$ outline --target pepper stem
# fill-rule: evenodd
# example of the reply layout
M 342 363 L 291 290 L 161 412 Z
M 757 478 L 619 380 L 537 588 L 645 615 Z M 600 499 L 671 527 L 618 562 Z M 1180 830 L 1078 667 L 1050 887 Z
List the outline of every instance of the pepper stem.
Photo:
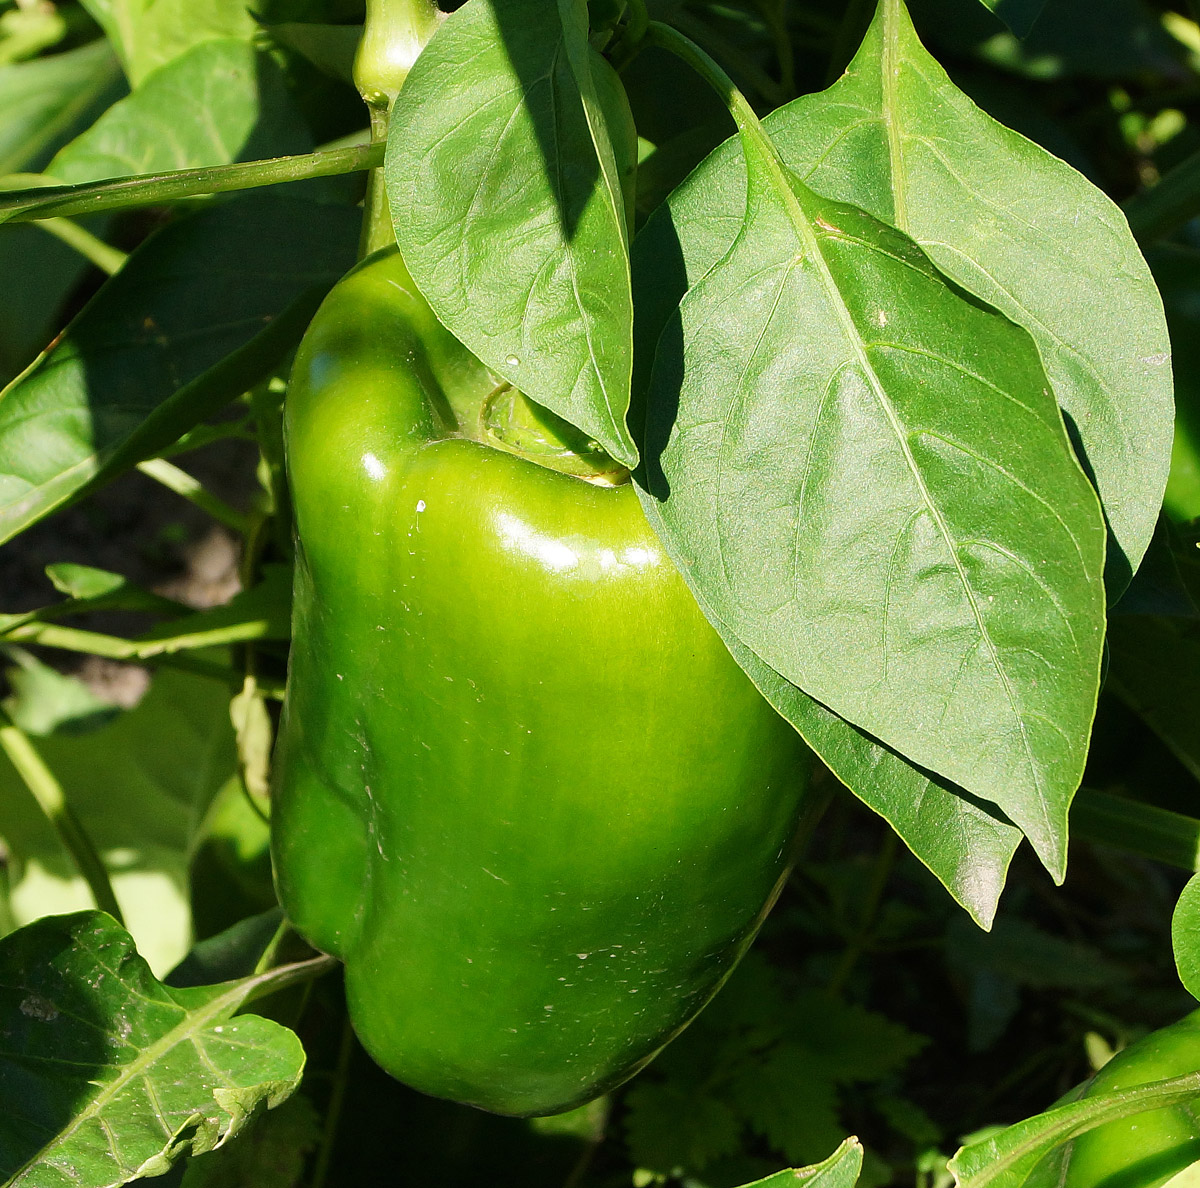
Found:
M 369 110 L 372 144 L 386 142 L 391 108 L 412 66 L 444 16 L 432 0 L 367 0 L 364 30 L 354 63 L 354 82 Z M 365 256 L 380 248 L 394 244 L 395 238 L 386 198 L 382 168 L 376 168 L 370 173 L 364 205 L 364 222 L 359 256 Z

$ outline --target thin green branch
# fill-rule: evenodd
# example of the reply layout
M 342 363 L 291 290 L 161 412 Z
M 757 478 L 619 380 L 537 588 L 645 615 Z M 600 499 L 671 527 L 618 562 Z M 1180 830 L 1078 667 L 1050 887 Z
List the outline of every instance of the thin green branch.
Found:
M 248 517 L 206 489 L 201 482 L 180 468 L 160 457 L 139 462 L 137 469 L 201 509 L 240 535 L 246 535 L 249 523 Z
M 1123 209 L 1135 238 L 1143 244 L 1162 239 L 1200 213 L 1200 149 L 1167 172 L 1156 185 L 1133 196 L 1123 204 Z
M 110 245 L 74 221 L 61 217 L 40 220 L 39 226 L 77 252 L 90 262 L 110 276 L 119 271 L 128 258 L 128 254 Z
M 37 220 L 59 216 L 76 216 L 137 207 L 162 205 L 208 195 L 372 169 L 382 165 L 385 145 L 374 143 L 299 155 L 206 168 L 173 171 L 70 185 L 37 186 L 0 193 L 0 222 Z
M 97 907 L 111 915 L 123 926 L 123 917 L 106 870 L 89 836 L 68 805 L 63 788 L 25 733 L 16 726 L 4 711 L 0 710 L 0 745 L 49 822 L 55 830 L 89 888 Z
M 1070 821 L 1072 836 L 1102 843 L 1124 851 L 1191 871 L 1200 870 L 1200 820 L 1137 801 L 1086 788 L 1077 794 L 1071 808 Z
M 250 619 L 245 621 L 148 640 L 131 639 L 44 622 L 34 622 L 21 624 L 0 635 L 2 641 L 32 643 L 69 651 L 86 653 L 124 661 L 145 661 L 167 656 L 180 651 L 215 647 L 261 639 L 270 627 L 264 619 Z M 243 677 L 239 673 L 236 684 L 241 684 Z
M 211 425 L 203 424 L 185 434 L 161 452 L 161 456 L 169 458 L 207 446 L 215 442 L 232 438 L 249 442 L 257 441 L 253 426 L 254 416 L 248 415 L 239 419 L 226 421 Z
M 333 1073 L 331 1094 L 322 1131 L 321 1141 L 311 1180 L 310 1188 L 324 1188 L 331 1166 L 335 1140 L 343 1109 L 349 1078 L 350 1063 L 353 1053 L 355 1040 L 348 1016 L 343 1021 L 343 1028 L 335 1068 Z

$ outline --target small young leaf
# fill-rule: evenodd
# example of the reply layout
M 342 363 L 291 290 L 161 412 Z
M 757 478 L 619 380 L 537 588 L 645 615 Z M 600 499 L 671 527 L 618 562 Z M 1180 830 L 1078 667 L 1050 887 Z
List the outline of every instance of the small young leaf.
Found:
M 1179 897 L 1172 918 L 1172 942 L 1175 960 L 1181 981 L 1190 994 L 1200 1000 L 1200 874 L 1190 880 Z
M 442 322 L 495 373 L 592 436 L 619 461 L 631 466 L 637 458 L 625 421 L 629 400 L 632 342 L 632 302 L 621 177 L 626 165 L 613 150 L 634 143 L 621 129 L 632 121 L 619 81 L 598 89 L 592 73 L 612 70 L 588 48 L 584 0 L 470 0 L 447 18 L 420 56 L 402 88 L 391 118 L 386 174 L 397 239 L 412 276 Z
M 0 1012 L 3 1053 L 0 1070 L 0 1175 L 13 1188 L 67 1184 L 98 1188 L 163 1173 L 184 1153 L 198 1154 L 221 1147 L 261 1108 L 279 1105 L 299 1084 L 305 1056 L 296 1035 L 275 1023 L 253 1015 L 231 1016 L 261 984 L 287 979 L 278 972 L 214 986 L 172 990 L 157 981 L 123 929 L 103 913 L 90 911 L 38 921 L 0 941 Z
M 743 1187 L 748 1188 L 832 1188 L 854 1188 L 861 1170 L 864 1149 L 856 1138 L 851 1137 L 844 1140 L 834 1153 L 821 1163 L 805 1168 L 785 1170 Z

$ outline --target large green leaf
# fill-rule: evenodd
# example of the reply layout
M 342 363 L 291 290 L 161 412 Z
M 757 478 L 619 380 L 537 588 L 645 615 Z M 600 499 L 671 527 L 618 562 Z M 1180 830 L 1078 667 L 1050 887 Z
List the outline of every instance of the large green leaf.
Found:
M 104 30 L 123 65 L 131 84 L 136 86 L 149 74 L 194 46 L 211 39 L 232 38 L 247 40 L 258 30 L 251 6 L 244 0 L 83 0 L 84 6 Z
M 730 651 L 771 705 L 797 729 L 830 770 L 865 804 L 888 821 L 909 848 L 981 927 L 990 930 L 1006 878 L 1008 867 L 1022 836 L 1019 830 L 967 796 L 959 788 L 908 761 L 836 715 L 766 665 L 709 614 Z
M 236 982 L 185 989 L 171 989 L 156 980 L 134 947 L 130 936 L 105 914 L 93 911 L 41 920 L 0 942 L 0 1176 L 7 1188 L 105 1188 L 164 1173 L 180 1156 L 218 1149 L 235 1136 L 259 1108 L 276 1106 L 296 1090 L 306 1058 L 297 1036 L 274 1021 L 234 1012 L 256 993 L 314 971 L 319 962 L 287 967 Z
M 121 272 L 107 283 L 52 347 L 0 394 L 0 540 L 9 538 L 87 488 L 89 483 L 154 453 L 269 373 L 299 336 L 323 294 L 353 261 L 358 219 L 354 208 L 314 204 L 270 195 L 253 195 L 226 202 L 168 226 L 145 242 Z
M 190 946 L 192 930 L 188 896 L 188 864 L 207 806 L 235 771 L 236 760 L 228 710 L 228 690 L 218 683 L 186 673 L 160 671 L 140 705 L 103 722 L 94 703 L 78 703 L 78 683 L 35 666 L 18 675 L 19 696 L 7 705 L 17 723 L 31 732 L 49 733 L 37 740 L 38 749 L 64 788 L 66 798 L 108 865 L 117 899 L 143 954 L 159 974 L 177 963 Z M 9 877 L 15 922 L 23 924 L 51 912 L 75 911 L 92 903 L 87 887 L 53 830 L 7 761 L 0 764 L 0 831 L 9 853 Z M 104 723 L 84 733 L 78 732 L 98 720 Z
M 919 42 L 900 0 L 881 0 L 875 19 L 846 75 L 825 92 L 803 97 L 774 113 L 765 123 L 785 162 L 821 194 L 856 205 L 908 232 L 947 276 L 1024 326 L 1036 341 L 1045 368 L 1103 502 L 1111 536 L 1108 575 L 1111 596 L 1119 594 L 1150 540 L 1167 476 L 1172 432 L 1170 349 L 1159 296 L 1122 214 L 1109 199 L 1069 166 L 987 116 L 958 89 Z M 744 166 L 737 140 L 730 140 L 671 198 L 670 205 L 640 235 L 636 251 L 657 292 L 644 334 L 650 342 L 683 291 L 717 262 L 733 242 L 745 196 Z
M 60 147 L 87 126 L 125 90 L 118 63 L 104 40 L 80 48 L 41 59 L 0 68 L 0 174 L 39 171 Z M 71 249 L 39 228 L 8 226 L 0 229 L 0 276 L 21 277 L 21 284 L 0 286 L 0 383 L 6 382 L 26 365 L 53 333 L 51 322 L 66 289 L 83 269 L 80 259 Z
M 736 660 L 769 703 L 794 726 L 834 775 L 867 806 L 887 820 L 902 840 L 982 929 L 991 929 L 1009 866 L 1022 837 L 1020 830 L 998 816 L 990 806 L 975 801 L 960 788 L 914 764 L 826 708 L 768 666 L 738 640 L 700 599 L 704 612 Z M 646 499 L 642 504 L 655 531 L 663 531 L 656 502 Z
M 226 164 L 238 160 L 306 152 L 312 148 L 311 139 L 291 105 L 280 70 L 267 56 L 256 54 L 247 44 L 227 40 L 205 43 L 149 76 L 135 93 L 111 106 L 93 125 L 57 152 L 45 169 L 58 181 L 77 183 L 138 173 Z M 19 293 L 11 285 L 0 293 L 0 368 L 6 381 L 26 366 L 62 324 L 56 319 L 65 297 L 86 270 L 87 262 L 38 228 L 7 226 L 0 228 L 0 274 L 27 277 Z M 110 52 L 100 43 L 110 76 L 118 72 Z M 95 219 L 92 228 L 101 235 L 107 222 Z
M 729 251 L 689 289 L 659 338 L 650 390 L 646 445 L 647 500 L 654 500 L 671 554 L 701 599 L 765 664 L 831 709 L 926 768 L 997 804 L 1021 828 L 1056 876 L 1064 869 L 1067 807 L 1081 776 L 1098 686 L 1103 629 L 1103 523 L 1097 501 L 1075 459 L 1031 338 L 1017 326 L 948 283 L 909 238 L 858 209 L 820 197 L 778 164 L 764 142 L 743 138 L 751 155 L 745 213 Z
M 391 117 L 386 176 L 397 239 L 414 278 L 439 317 L 494 372 L 591 435 L 615 457 L 631 466 L 637 457 L 625 423 L 632 357 L 632 306 L 621 173 L 613 145 L 632 143 L 622 127 L 631 121 L 619 83 L 604 87 L 604 110 L 593 73 L 612 70 L 588 48 L 584 0 L 469 0 L 433 35 L 404 84 Z
M 61 143 L 94 119 L 96 114 L 118 98 L 123 89 L 118 63 L 103 39 L 67 52 L 28 62 L 0 67 L 0 174 L 38 171 Z
M 242 40 L 223 39 L 197 45 L 145 79 L 134 92 L 107 110 L 95 123 L 60 152 L 45 169 L 58 182 L 75 183 L 308 152 L 313 148 L 311 138 L 292 106 L 281 71 L 270 59 Z

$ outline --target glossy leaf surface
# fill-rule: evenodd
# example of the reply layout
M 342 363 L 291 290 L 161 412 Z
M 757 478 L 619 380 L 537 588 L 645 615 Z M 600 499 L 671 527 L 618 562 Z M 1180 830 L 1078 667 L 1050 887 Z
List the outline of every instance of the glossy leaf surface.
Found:
M 619 84 L 604 87 L 605 109 L 593 74 L 612 70 L 587 47 L 586 5 L 580 0 L 470 0 L 445 21 L 418 59 L 399 96 L 391 120 L 386 176 L 397 239 L 417 285 L 444 324 L 497 374 L 595 438 L 613 457 L 632 465 L 636 455 L 625 423 L 632 361 L 632 305 L 621 172 L 613 144 L 633 143 L 620 126 L 631 120 Z
M 927 768 L 1000 805 L 1056 874 L 1065 862 L 1065 812 L 1081 774 L 1096 696 L 1103 625 L 1103 525 L 1095 497 L 1075 460 L 1033 343 L 1020 328 L 948 284 L 909 238 L 854 208 L 822 199 L 763 154 L 752 159 L 745 216 L 730 251 L 691 287 L 659 339 L 650 391 L 646 451 L 649 498 L 655 498 L 672 555 L 701 599 L 768 666 L 834 711 Z

